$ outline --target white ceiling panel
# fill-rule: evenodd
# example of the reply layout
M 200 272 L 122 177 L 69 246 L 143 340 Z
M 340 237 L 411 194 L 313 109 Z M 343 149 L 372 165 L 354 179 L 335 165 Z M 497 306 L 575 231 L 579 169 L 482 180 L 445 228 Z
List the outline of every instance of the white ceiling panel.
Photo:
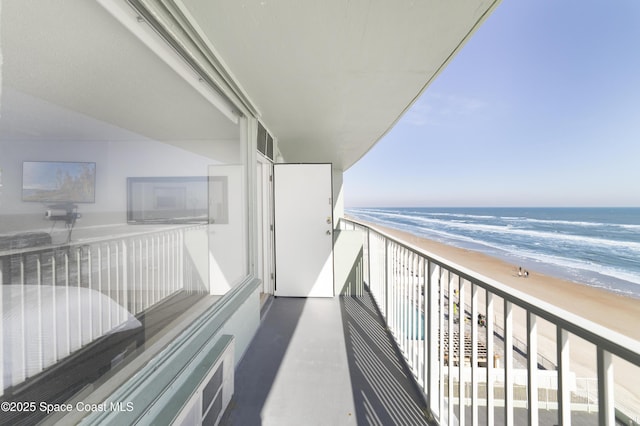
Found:
M 132 139 L 132 134 L 144 139 L 171 142 L 239 139 L 238 126 L 233 123 L 157 56 L 94 1 L 78 0 L 3 0 L 1 12 L 2 72 L 3 95 L 0 134 L 4 140 L 116 140 L 120 138 Z
M 285 160 L 291 162 L 332 162 L 335 168 L 345 170 L 365 154 L 395 123 L 496 5 L 493 0 L 421 1 L 365 1 L 327 0 L 319 2 L 291 0 L 213 1 L 209 0 L 173 0 L 192 20 L 227 73 L 247 96 L 272 134 L 276 137 Z M 125 130 L 158 140 L 237 139 L 238 129 L 138 40 L 92 0 L 13 0 L 2 2 L 2 20 L 3 86 Z M 52 123 L 4 107 L 6 114 L 1 124 L 14 138 L 21 129 L 25 129 L 24 137 L 46 134 Z M 64 138 L 64 127 L 57 126 L 55 138 Z
M 199 0 L 182 0 L 183 5 L 213 48 L 215 53 L 261 113 L 263 121 L 278 139 L 280 148 L 287 162 L 331 162 L 339 169 L 346 169 L 368 151 L 393 125 L 494 7 L 497 1 L 361 1 L 328 0 L 320 2 L 289 0 L 221 1 Z

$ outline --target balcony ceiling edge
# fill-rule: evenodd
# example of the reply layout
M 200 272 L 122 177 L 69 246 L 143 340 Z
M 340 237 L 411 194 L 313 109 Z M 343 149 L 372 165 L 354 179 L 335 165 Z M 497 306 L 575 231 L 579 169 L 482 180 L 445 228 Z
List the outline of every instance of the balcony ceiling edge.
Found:
M 337 169 L 345 170 L 357 161 L 388 132 L 497 6 L 501 0 L 486 0 L 474 2 L 346 2 L 335 0 L 316 3 L 291 0 L 272 2 L 211 2 L 203 0 L 181 0 L 182 10 L 208 43 L 214 54 L 260 113 L 260 118 L 278 140 L 280 150 L 289 162 L 332 162 Z

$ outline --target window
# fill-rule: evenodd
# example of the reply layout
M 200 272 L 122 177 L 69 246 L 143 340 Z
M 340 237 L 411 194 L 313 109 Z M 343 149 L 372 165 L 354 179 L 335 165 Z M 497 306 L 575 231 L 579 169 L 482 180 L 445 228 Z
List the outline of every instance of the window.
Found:
M 259 152 L 266 155 L 267 138 L 267 134 L 266 130 L 261 123 L 258 123 L 257 142 L 257 147 Z
M 1 17 L 3 55 L 0 130 L 0 275 L 2 323 L 0 330 L 0 388 L 2 400 L 59 403 L 70 400 L 80 390 L 126 380 L 122 366 L 141 364 L 140 357 L 156 343 L 181 332 L 177 325 L 184 315 L 208 308 L 248 275 L 247 174 L 246 120 L 223 113 L 196 89 L 95 2 L 3 2 Z M 91 197 L 65 200 L 58 189 L 55 200 L 24 200 L 23 175 L 25 164 L 63 164 L 70 171 L 74 165 L 91 165 L 92 177 Z M 0 413 L 0 422 L 42 418 L 42 411 L 31 413 Z M 31 182 L 47 184 L 53 178 L 45 176 Z
M 274 157 L 273 158 L 274 144 L 273 137 L 266 130 L 261 123 L 258 123 L 257 141 L 257 145 L 258 151 L 264 155 L 269 159 L 273 161 Z

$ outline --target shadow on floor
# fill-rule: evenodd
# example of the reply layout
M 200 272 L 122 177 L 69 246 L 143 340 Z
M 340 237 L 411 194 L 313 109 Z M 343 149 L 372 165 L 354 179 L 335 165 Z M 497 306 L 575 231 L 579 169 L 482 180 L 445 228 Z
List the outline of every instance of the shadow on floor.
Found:
M 355 406 L 358 424 L 375 425 L 419 425 L 436 424 L 425 415 L 426 409 L 424 402 L 406 366 L 386 329 L 381 317 L 369 293 L 365 291 L 364 296 L 358 298 L 352 297 L 340 297 L 345 340 Z
M 276 298 L 264 319 L 245 356 L 235 371 L 235 393 L 222 421 L 223 425 L 253 426 L 320 425 L 430 425 L 425 413 L 425 407 L 421 394 L 385 328 L 384 324 L 370 295 L 366 293 L 361 297 L 312 298 L 308 299 Z
M 286 303 L 286 309 L 277 309 L 271 308 L 266 314 L 255 337 L 252 341 L 245 355 L 235 371 L 236 390 L 229 406 L 221 421 L 221 425 L 236 425 L 249 426 L 262 424 L 262 413 L 273 386 L 305 305 L 306 299 L 300 298 L 287 298 Z

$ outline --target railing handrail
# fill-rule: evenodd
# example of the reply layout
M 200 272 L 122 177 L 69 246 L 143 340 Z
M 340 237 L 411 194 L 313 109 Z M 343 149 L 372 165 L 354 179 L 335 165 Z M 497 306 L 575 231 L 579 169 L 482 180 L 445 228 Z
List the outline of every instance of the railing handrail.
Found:
M 17 333 L 18 337 L 9 339 L 0 326 L 0 397 L 10 386 L 12 394 L 33 385 L 25 382 L 80 350 L 87 345 L 123 326 L 129 331 L 150 324 L 146 312 L 180 291 L 193 292 L 198 284 L 192 277 L 194 267 L 190 267 L 191 255 L 186 248 L 185 234 L 194 230 L 200 232 L 206 228 L 205 224 L 193 224 L 186 226 L 172 226 L 150 229 L 136 229 L 143 232 L 113 234 L 103 237 L 88 238 L 60 245 L 44 245 L 0 251 L 0 308 L 3 308 L 4 293 L 17 296 L 4 305 L 2 315 L 9 311 L 7 324 L 15 329 L 33 331 Z M 11 372 L 9 381 L 4 380 L 5 370 Z M 7 347 L 13 348 L 7 359 L 4 354 Z M 139 344 L 139 337 L 126 345 Z M 144 337 L 148 338 L 150 331 L 144 330 Z M 53 341 L 53 345 L 44 345 L 44 341 Z
M 499 282 L 442 257 L 393 236 L 371 224 L 352 219 L 342 218 L 340 219 L 363 227 L 377 233 L 383 237 L 413 252 L 471 282 L 531 312 L 537 316 L 551 322 L 576 335 L 635 365 L 640 367 L 640 342 L 625 335 L 589 320 Z
M 21 255 L 64 248 L 71 248 L 79 246 L 85 246 L 97 243 L 103 243 L 115 241 L 124 241 L 150 235 L 159 234 L 181 230 L 183 231 L 197 229 L 207 225 L 201 224 L 191 224 L 187 225 L 175 225 L 133 232 L 124 232 L 113 235 L 92 237 L 77 239 L 69 242 L 59 243 L 54 243 L 29 247 L 0 250 L 0 257 L 16 255 Z M 25 231 L 24 234 L 33 233 L 30 231 Z M 141 225 L 130 225 L 136 227 Z

